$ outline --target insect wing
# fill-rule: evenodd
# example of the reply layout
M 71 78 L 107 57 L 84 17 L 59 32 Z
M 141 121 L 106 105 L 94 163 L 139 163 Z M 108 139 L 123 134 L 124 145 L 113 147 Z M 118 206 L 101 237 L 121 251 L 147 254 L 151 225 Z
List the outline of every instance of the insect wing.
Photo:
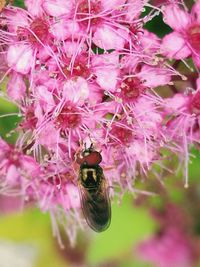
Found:
M 108 194 L 108 189 L 106 185 L 105 179 L 102 179 L 102 180 L 98 188 L 90 190 L 86 188 L 80 184 L 79 185 L 81 197 L 81 201 L 83 213 L 88 224 L 94 231 L 99 232 L 106 230 L 109 227 L 111 219 L 111 209 L 110 200 Z

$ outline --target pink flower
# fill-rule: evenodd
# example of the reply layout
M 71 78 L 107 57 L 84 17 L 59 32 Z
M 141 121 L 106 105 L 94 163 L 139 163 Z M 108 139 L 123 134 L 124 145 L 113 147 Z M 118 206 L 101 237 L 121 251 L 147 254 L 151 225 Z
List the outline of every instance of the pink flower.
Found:
M 190 14 L 181 8 L 176 4 L 167 5 L 164 9 L 164 20 L 174 31 L 164 37 L 161 49 L 163 54 L 170 58 L 181 59 L 187 58 L 188 56 L 192 55 L 194 61 L 199 67 L 200 63 L 200 59 L 199 55 L 200 47 L 199 43 L 200 37 L 200 20 L 199 11 L 200 1 L 197 1 L 194 5 Z
M 6 143 L 1 138 L 0 143 L 0 157 L 1 161 L 0 168 L 0 179 L 1 183 L 3 186 L 2 192 L 5 194 L 10 191 L 12 192 L 13 188 L 15 192 L 19 191 L 22 194 L 29 182 L 29 179 L 34 179 L 32 178 L 37 177 L 40 172 L 40 168 L 37 162 L 33 158 L 23 154 L 24 153 L 19 150 Z
M 78 188 L 73 182 L 73 172 L 70 168 L 66 168 L 63 164 L 60 164 L 60 172 L 57 172 L 57 167 L 49 162 L 45 169 L 45 170 L 42 176 L 40 176 L 40 183 L 38 187 L 38 181 L 33 183 L 32 187 L 35 191 L 35 198 L 39 197 L 38 201 L 39 201 L 40 208 L 44 211 L 53 209 L 53 208 L 57 209 L 60 204 L 64 210 L 67 211 L 71 209 L 75 209 L 80 208 L 80 198 Z
M 184 237 L 183 233 L 176 228 L 171 228 L 166 230 L 162 233 L 158 234 L 158 236 L 153 237 L 149 240 L 143 242 L 139 247 L 138 251 L 139 255 L 144 261 L 151 262 L 156 267 L 176 267 L 174 266 L 181 267 L 188 267 L 192 266 L 192 252 L 190 244 L 188 240 Z
M 129 22 L 130 17 L 132 22 L 140 11 L 134 12 L 137 9 L 130 8 L 131 4 L 129 0 L 126 4 L 124 0 L 105 1 L 105 0 L 96 2 L 91 0 L 89 5 L 87 0 L 81 0 L 83 1 L 78 1 L 76 13 L 76 18 L 83 32 L 92 32 L 92 40 L 95 45 L 105 50 L 114 49 L 119 50 L 123 49 L 126 41 L 128 41 L 128 29 L 122 25 L 118 22 L 118 18 L 122 18 Z M 137 4 L 137 2 L 140 2 L 141 7 L 142 5 L 141 1 L 137 1 L 133 4 Z M 126 17 L 124 18 L 124 8 L 126 13 Z
M 165 129 L 164 133 L 167 139 L 171 141 L 175 141 L 174 146 L 174 152 L 179 154 L 180 159 L 184 164 L 183 172 L 185 177 L 185 187 L 188 187 L 188 171 L 189 151 L 191 144 L 198 144 L 200 136 L 200 131 L 199 133 L 200 125 L 200 94 L 199 79 L 197 79 L 197 90 L 190 90 L 184 94 L 178 93 L 174 95 L 174 97 L 165 100 L 165 111 L 163 115 L 165 119 L 167 116 L 168 118 L 165 123 Z
M 152 263 L 156 267 L 189 267 L 193 265 L 194 258 L 193 245 L 192 247 L 191 237 L 188 235 L 187 230 L 188 229 L 187 220 L 185 220 L 186 215 L 181 209 L 174 205 L 170 203 L 166 203 L 163 210 L 154 210 L 153 215 L 157 220 L 160 224 L 160 230 L 156 234 L 145 241 L 141 242 L 137 247 L 137 252 L 140 258 L 145 261 Z
M 1 33 L 5 38 L 9 38 L 9 45 L 7 51 L 7 62 L 9 67 L 13 70 L 23 74 L 28 74 L 32 68 L 33 70 L 36 58 L 36 54 L 41 48 L 46 46 L 51 39 L 51 35 L 49 29 L 49 23 L 46 19 L 37 17 L 28 17 L 28 13 L 22 9 L 18 9 L 16 10 L 9 7 L 5 9 L 4 13 L 6 17 L 6 20 L 9 20 L 9 31 L 13 34 L 8 34 L 5 30 Z M 20 21 L 20 23 L 17 22 Z

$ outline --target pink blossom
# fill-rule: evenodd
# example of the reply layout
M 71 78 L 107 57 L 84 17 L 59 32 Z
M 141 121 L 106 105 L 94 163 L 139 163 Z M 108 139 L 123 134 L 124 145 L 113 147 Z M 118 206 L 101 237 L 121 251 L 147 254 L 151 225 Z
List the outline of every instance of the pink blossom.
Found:
M 44 175 L 47 176 L 46 180 L 41 180 L 40 187 L 36 189 L 36 197 L 38 194 L 40 195 L 39 200 L 39 204 L 42 210 L 51 210 L 53 206 L 57 209 L 57 205 L 61 205 L 65 211 L 72 209 L 80 208 L 80 200 L 78 188 L 74 184 L 69 181 L 68 181 L 70 173 L 69 172 L 63 173 L 54 174 L 50 172 L 48 177 L 48 172 Z
M 194 4 L 190 14 L 186 11 L 182 9 L 176 4 L 167 5 L 164 9 L 164 17 L 165 21 L 174 31 L 164 37 L 162 46 L 162 50 L 163 54 L 171 58 L 179 59 L 183 59 L 188 57 L 188 56 L 192 55 L 193 59 L 198 67 L 200 60 L 198 54 L 200 49 L 199 42 L 199 27 L 200 29 L 199 23 L 200 19 L 199 18 L 199 11 L 198 13 L 200 3 L 198 0 L 195 5 Z
M 165 135 L 168 140 L 176 140 L 175 145 L 175 151 L 179 154 L 180 160 L 185 162 L 183 170 L 185 179 L 185 187 L 188 187 L 188 169 L 189 153 L 189 149 L 192 144 L 198 144 L 200 136 L 199 133 L 199 126 L 200 128 L 199 122 L 200 108 L 199 104 L 200 99 L 199 84 L 199 79 L 197 79 L 197 90 L 190 90 L 184 94 L 177 94 L 172 98 L 166 99 L 166 111 L 165 115 L 167 114 L 168 118 L 166 122 Z
M 47 20 L 37 17 L 29 19 L 27 12 L 21 9 L 16 11 L 11 8 L 6 8 L 4 12 L 8 21 L 9 19 L 9 29 L 12 35 L 8 35 L 6 31 L 2 32 L 3 36 L 10 39 L 10 45 L 7 51 L 7 58 L 8 66 L 15 71 L 19 72 L 23 74 L 29 74 L 30 70 L 34 68 L 36 54 L 39 49 L 47 44 L 50 40 L 49 24 Z M 17 22 L 20 21 L 20 23 Z M 26 40 L 26 42 L 23 41 Z
M 39 165 L 36 162 L 33 158 L 25 155 L 16 148 L 12 147 L 13 146 L 6 144 L 1 138 L 0 143 L 1 152 L 0 156 L 1 162 L 0 170 L 1 184 L 5 186 L 4 187 L 2 192 L 6 194 L 6 191 L 12 190 L 12 188 L 22 193 L 23 191 L 26 187 L 28 183 L 28 179 L 32 178 L 37 176 L 40 171 Z
M 192 264 L 192 251 L 190 245 L 188 241 L 179 230 L 175 228 L 172 228 L 167 230 L 159 235 L 155 237 L 153 237 L 149 240 L 145 241 L 140 245 L 139 250 L 139 254 L 142 259 L 149 262 L 153 263 L 155 267 L 176 267 L 174 266 L 181 267 L 190 267 Z
M 154 210 L 153 215 L 157 220 L 160 224 L 160 228 L 158 232 L 153 236 L 146 240 L 141 242 L 137 247 L 137 252 L 140 258 L 144 261 L 150 262 L 156 266 L 161 267 L 173 267 L 178 266 L 189 267 L 193 265 L 194 257 L 192 242 L 187 230 L 187 221 L 185 221 L 185 217 L 187 218 L 181 209 L 174 205 L 170 203 L 166 203 L 164 210 Z

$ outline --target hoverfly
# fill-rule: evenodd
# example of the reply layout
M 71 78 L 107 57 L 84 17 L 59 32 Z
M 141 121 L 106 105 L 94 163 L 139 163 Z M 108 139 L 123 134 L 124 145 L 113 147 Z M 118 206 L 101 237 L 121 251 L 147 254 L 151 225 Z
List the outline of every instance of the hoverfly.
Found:
M 79 179 L 79 188 L 81 199 L 81 203 L 83 214 L 88 224 L 94 231 L 99 232 L 106 230 L 109 227 L 111 218 L 111 209 L 110 200 L 108 194 L 108 189 L 106 185 L 106 181 L 103 173 L 103 169 L 99 165 L 102 160 L 101 154 L 93 149 L 92 144 L 89 149 L 85 149 L 77 155 L 76 160 L 77 163 L 80 164 Z

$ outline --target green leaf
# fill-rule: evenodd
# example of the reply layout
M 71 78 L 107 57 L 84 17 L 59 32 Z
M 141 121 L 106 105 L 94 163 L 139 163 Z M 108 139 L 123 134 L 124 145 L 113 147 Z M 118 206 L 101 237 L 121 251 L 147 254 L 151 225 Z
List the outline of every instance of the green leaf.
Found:
M 22 0 L 14 0 L 13 5 L 16 6 L 23 8 L 25 7 L 24 1 Z
M 200 157 L 200 151 L 194 148 L 191 150 L 191 154 L 194 155 L 190 157 L 190 160 L 188 168 L 189 170 L 188 169 L 189 175 L 189 183 L 195 181 L 199 181 L 200 167 L 199 161 Z
M 8 101 L 3 98 L 0 98 L 0 136 L 4 139 L 10 143 L 14 143 L 17 138 L 18 134 L 16 132 L 9 137 L 9 136 L 6 135 L 12 130 L 14 130 L 21 119 L 17 114 L 19 112 L 17 106 L 14 104 Z M 17 115 L 14 115 L 15 114 Z

